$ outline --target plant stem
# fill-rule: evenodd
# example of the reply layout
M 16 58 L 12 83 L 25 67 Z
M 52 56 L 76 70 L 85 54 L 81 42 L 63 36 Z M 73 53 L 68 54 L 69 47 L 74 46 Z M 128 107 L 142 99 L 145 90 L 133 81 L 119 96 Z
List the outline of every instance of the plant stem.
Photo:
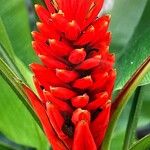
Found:
M 135 92 L 135 94 L 133 98 L 133 102 L 131 107 L 131 111 L 130 111 L 128 123 L 126 131 L 124 143 L 123 148 L 123 150 L 128 150 L 135 140 L 136 129 L 137 127 L 138 120 L 140 113 L 142 105 L 142 99 L 140 97 L 141 87 L 138 87 Z

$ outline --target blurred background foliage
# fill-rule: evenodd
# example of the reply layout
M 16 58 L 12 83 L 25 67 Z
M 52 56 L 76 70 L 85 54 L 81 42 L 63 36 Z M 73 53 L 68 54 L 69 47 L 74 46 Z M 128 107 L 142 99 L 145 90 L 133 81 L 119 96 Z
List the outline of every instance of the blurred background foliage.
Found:
M 117 79 L 114 91 L 114 95 L 121 89 L 139 66 L 150 54 L 150 0 L 106 0 L 102 12 L 99 14 L 110 13 L 112 16 L 112 20 L 110 26 L 110 30 L 112 33 L 112 40 L 111 51 L 116 54 L 116 59 Z M 0 56 L 13 70 L 21 79 L 34 89 L 32 81 L 32 75 L 27 66 L 32 62 L 39 61 L 32 49 L 31 44 L 32 39 L 30 32 L 35 29 L 36 20 L 38 20 L 34 12 L 34 3 L 44 3 L 40 0 L 1 0 L 0 11 Z M 0 145 L 0 149 L 5 150 L 28 150 L 26 149 L 49 150 L 49 145 L 43 133 L 31 115 L 15 93 L 0 75 Z M 137 139 L 142 137 L 150 132 L 150 93 L 150 71 L 140 85 L 141 87 L 139 97 L 143 103 L 138 124 L 137 135 Z M 132 103 L 132 98 L 124 110 L 115 131 L 113 137 L 113 141 L 111 145 L 111 150 L 121 150 L 123 145 L 123 141 L 125 134 L 128 118 Z

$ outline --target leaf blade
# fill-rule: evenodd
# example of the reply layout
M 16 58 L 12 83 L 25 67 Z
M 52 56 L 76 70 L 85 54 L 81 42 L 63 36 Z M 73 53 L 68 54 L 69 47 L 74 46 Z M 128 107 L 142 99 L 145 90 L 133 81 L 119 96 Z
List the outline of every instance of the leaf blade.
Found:
M 113 35 L 112 33 L 113 38 L 112 39 L 112 43 L 111 48 L 116 51 L 114 52 L 119 55 L 121 54 L 119 53 L 122 48 L 126 46 L 134 33 L 134 31 L 140 20 L 145 7 L 147 2 L 147 0 L 139 1 L 141 0 L 131 0 L 133 1 L 127 0 L 114 0 L 113 7 L 111 11 L 110 12 L 112 16 L 112 20 L 110 26 L 110 31 L 112 31 Z M 127 24 L 128 22 L 128 26 Z
M 117 79 L 116 83 L 115 90 L 121 89 L 125 83 L 129 80 L 130 77 L 142 63 L 149 55 L 150 57 L 150 30 L 149 26 L 150 22 L 149 16 L 150 18 L 150 11 L 149 7 L 150 5 L 150 1 L 147 1 L 146 6 L 143 13 L 141 18 L 136 28 L 132 37 L 129 42 L 120 52 L 120 57 L 118 57 L 118 59 L 116 63 L 116 67 L 118 71 Z M 140 85 L 144 85 L 150 83 L 150 73 L 148 73 L 146 77 L 140 84 Z M 128 67 L 128 71 L 126 70 Z
M 5 80 L 9 83 L 11 83 L 11 87 L 12 86 L 14 91 L 16 92 L 17 90 L 17 96 L 18 94 L 21 101 L 22 99 L 22 102 L 20 102 L 16 95 L 12 92 L 11 88 L 7 85 L 1 77 L 0 78 L 1 88 L 0 86 L 1 91 L 0 95 L 1 101 L 0 109 L 1 115 L 0 130 L 8 137 L 12 140 L 18 143 L 36 147 L 40 149 L 47 149 L 48 145 L 46 144 L 48 144 L 42 132 L 37 125 L 38 121 L 37 117 L 27 102 L 27 99 L 25 94 L 22 88 L 22 83 L 17 77 L 8 67 L 2 60 L 1 58 L 0 60 L 0 71 Z M 18 126 L 23 126 L 24 132 L 19 131 L 18 130 L 19 134 L 16 133 L 14 129 Z M 29 126 L 21 125 L 25 120 L 29 123 Z M 17 118 L 15 119 L 13 115 L 13 117 L 8 114 L 17 114 Z M 4 89 L 7 89 L 11 95 L 11 99 L 9 98 L 10 96 L 9 94 L 5 94 L 8 92 Z M 28 117 L 26 118 L 23 117 L 26 113 Z M 22 107 L 21 111 L 18 111 L 20 107 L 21 109 Z M 32 128 L 32 130 L 30 130 L 30 129 L 30 124 Z M 32 118 L 30 114 L 30 112 L 32 114 Z M 28 135 L 27 137 L 26 133 L 27 131 Z M 6 104 L 9 102 L 9 105 Z M 28 136 L 30 137 L 28 140 Z M 15 120 L 18 119 L 19 121 Z M 6 98 L 7 100 L 7 101 L 5 100 Z M 24 106 L 25 104 L 26 108 Z M 18 110 L 15 109 L 18 108 Z M 33 136 L 37 135 L 36 136 L 36 137 Z M 29 111 L 26 110 L 28 109 Z M 7 124 L 7 129 L 6 127 Z M 9 126 L 9 131 L 8 129 Z M 22 103 L 23 101 L 23 105 Z M 29 121 L 28 119 L 29 117 Z M 34 121 L 33 119 L 34 117 Z M 36 123 L 35 121 L 36 119 Z M 11 121 L 11 125 L 10 123 Z

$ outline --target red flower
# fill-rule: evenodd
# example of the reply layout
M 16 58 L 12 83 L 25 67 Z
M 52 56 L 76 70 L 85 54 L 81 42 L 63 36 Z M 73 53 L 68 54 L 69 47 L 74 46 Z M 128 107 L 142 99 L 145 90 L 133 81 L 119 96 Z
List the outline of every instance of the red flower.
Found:
M 37 31 L 31 32 L 34 39 L 33 46 L 34 50 L 41 60 L 43 64 L 38 64 L 34 63 L 30 65 L 31 69 L 34 74 L 34 82 L 39 95 L 39 99 L 28 87 L 23 86 L 27 95 L 43 126 L 46 135 L 49 141 L 52 145 L 53 149 L 58 150 L 96 150 L 102 143 L 109 120 L 111 101 L 111 96 L 116 74 L 115 70 L 113 69 L 114 59 L 115 61 L 114 55 L 109 53 L 109 47 L 111 39 L 111 35 L 108 31 L 107 32 L 110 20 L 110 15 L 104 15 L 99 18 L 97 16 L 103 4 L 103 0 L 45 0 L 47 8 L 39 5 L 35 5 L 36 12 L 39 17 L 41 22 L 37 22 L 38 33 Z

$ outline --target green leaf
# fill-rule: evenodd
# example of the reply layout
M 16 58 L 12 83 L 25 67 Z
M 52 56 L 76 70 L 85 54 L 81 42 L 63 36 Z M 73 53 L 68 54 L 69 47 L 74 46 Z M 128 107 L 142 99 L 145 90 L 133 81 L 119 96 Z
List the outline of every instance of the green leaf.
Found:
M 121 91 L 118 95 L 116 99 L 112 105 L 111 116 L 109 126 L 102 145 L 102 150 L 109 150 L 110 148 L 111 140 L 113 131 L 114 131 L 116 124 L 124 107 L 125 107 L 130 97 L 133 93 L 138 85 L 141 81 L 146 73 L 149 71 L 150 71 L 150 57 L 145 60 L 145 61 L 140 67 L 134 74 L 130 80 L 129 80 Z
M 4 59 L 5 61 L 18 76 L 29 84 L 32 89 L 34 89 L 32 78 L 31 72 L 28 69 L 25 65 L 16 55 L 13 49 L 12 44 L 7 33 L 6 28 L 4 25 L 3 21 L 0 16 L 0 30 L 1 28 L 0 33 L 0 57 Z
M 139 22 L 145 7 L 147 0 L 126 0 L 114 0 L 114 2 L 112 10 L 110 12 L 112 16 L 112 18 L 110 26 L 110 30 L 112 33 L 113 38 L 112 39 L 112 45 L 111 45 L 113 52 L 114 50 L 116 54 L 121 55 L 121 49 L 128 43 L 134 32 L 135 28 L 138 24 Z
M 0 149 L 3 150 L 14 150 L 14 149 L 6 145 L 0 143 Z
M 26 107 L 30 110 L 31 110 L 31 109 L 28 104 L 27 102 L 27 98 L 25 93 L 24 92 L 22 88 L 22 82 L 14 73 L 0 57 L 0 72 L 2 76 L 8 83 L 9 84 L 10 84 L 12 88 L 16 93 L 19 97 L 20 96 L 22 101 Z M 32 114 L 34 114 L 33 112 Z
M 17 144 L 13 142 L 7 138 L 2 134 L 0 132 L 0 150 L 31 150 L 32 148 L 33 147 L 28 147 L 23 145 Z
M 7 64 L 12 68 L 10 69 L 13 69 L 16 74 L 20 77 L 22 77 L 21 74 L 18 69 L 16 65 L 15 64 L 15 59 L 14 57 L 15 55 L 12 48 L 9 38 L 5 29 L 5 27 L 1 18 L 0 16 L 0 30 L 1 28 L 0 33 L 0 57 L 4 59 Z
M 140 45 L 140 40 L 145 40 L 146 36 L 145 39 L 141 39 L 139 36 L 143 34 L 143 30 L 147 29 L 143 27 L 143 29 L 138 33 L 138 37 L 136 37 L 135 33 L 138 31 L 137 26 L 139 27 L 139 24 L 142 20 L 143 16 L 146 16 L 146 24 L 148 24 L 149 20 L 148 18 L 150 17 L 149 13 L 145 14 L 143 14 L 146 5 L 149 5 L 147 0 L 139 1 L 141 0 L 131 0 L 133 1 L 127 0 L 115 0 L 113 6 L 112 10 L 110 12 L 112 16 L 112 20 L 110 26 L 110 30 L 112 33 L 113 38 L 112 39 L 111 49 L 116 55 L 117 59 L 117 63 L 116 65 L 118 73 L 117 82 L 115 88 L 115 90 L 121 89 L 127 81 L 127 80 L 140 65 L 145 58 L 150 55 L 149 48 L 147 44 L 148 49 L 143 56 L 139 56 L 137 52 L 138 57 L 134 57 L 135 62 L 133 61 L 132 56 L 133 55 L 135 55 L 137 49 L 137 48 L 132 47 L 132 48 L 129 48 L 128 42 L 135 45 L 136 46 L 135 40 L 138 38 L 139 48 L 143 48 L 143 45 Z M 144 79 L 140 85 L 144 85 L 150 83 L 150 72 Z M 126 72 L 126 67 L 128 67 L 130 72 Z M 125 79 L 121 78 L 123 74 Z M 146 55 L 147 56 L 143 58 L 144 55 Z M 133 52 L 133 48 L 134 49 L 135 52 Z M 124 54 L 125 55 L 127 56 L 125 58 Z M 130 55 L 132 51 L 132 55 Z M 129 67 L 130 65 L 131 69 Z
M 117 73 L 118 71 L 117 79 L 116 83 L 115 90 L 120 89 L 124 86 L 124 84 L 128 81 L 131 76 L 142 63 L 149 55 L 150 57 L 150 26 L 149 28 L 150 22 L 150 8 L 149 10 L 150 5 L 150 1 L 147 1 L 147 3 L 145 9 L 139 22 L 135 30 L 133 35 L 128 44 L 121 50 L 122 49 L 117 49 L 118 52 L 119 50 L 118 58 L 116 63 Z M 150 71 L 142 82 L 141 85 L 144 85 L 150 83 Z M 131 24 L 127 20 L 125 25 L 128 26 Z M 137 9 L 135 9 L 131 10 L 135 13 L 137 12 Z M 141 3 L 144 3 L 146 1 L 141 1 Z M 119 21 L 115 23 L 117 24 L 117 23 L 122 20 L 117 20 Z M 124 15 L 122 19 L 123 21 L 125 15 Z M 126 12 L 129 12 L 127 11 L 129 10 L 125 9 Z M 137 2 L 137 6 L 139 4 L 141 4 Z M 126 30 L 127 34 L 130 32 L 130 29 L 128 33 Z M 121 28 L 118 30 L 122 30 Z
M 148 150 L 150 147 L 150 135 L 148 135 L 146 136 L 134 144 L 129 150 Z
M 134 143 L 136 139 L 135 135 L 136 136 L 137 125 L 141 110 L 142 106 L 142 102 L 143 102 L 140 96 L 142 86 L 141 88 L 140 86 L 136 89 L 132 104 L 129 117 L 128 122 L 127 128 L 126 130 L 124 143 L 123 148 L 123 150 L 128 150 L 133 143 Z
M 4 5 L 0 5 L 0 14 L 5 30 L 8 35 L 10 42 L 8 43 L 11 43 L 13 50 L 17 57 L 27 65 L 32 62 L 36 60 L 36 57 L 32 49 L 31 44 L 31 37 L 28 19 L 28 15 L 25 4 L 24 0 L 12 0 L 4 1 L 6 0 L 1 0 L 1 4 L 3 4 Z
M 12 60 L 8 54 L 4 49 L 4 48 L 0 43 L 0 58 L 4 58 L 2 59 L 9 65 L 12 70 L 14 70 L 15 73 L 20 77 L 21 77 L 20 74 L 20 73 L 17 69 L 15 64 L 14 64 Z
M 10 42 L 9 38 L 5 29 L 5 27 L 1 18 L 0 16 L 0 40 L 1 48 L 3 46 L 6 51 L 5 53 L 7 53 L 8 57 L 10 57 L 12 60 L 13 62 L 14 60 L 13 54 L 14 55 L 13 49 Z M 2 56 L 2 53 L 1 54 Z
M 28 110 L 29 109 L 26 109 L 24 105 L 19 99 L 17 96 L 3 79 L 0 76 L 0 86 L 1 84 L 0 91 L 1 89 L 0 98 L 1 99 L 0 106 L 0 119 L 1 117 L 0 126 L 0 130 L 6 137 L 15 142 L 19 144 L 20 144 L 36 148 L 40 150 L 47 150 L 48 148 L 47 142 L 44 135 L 43 135 L 42 131 L 36 123 L 35 121 Z M 10 100 L 10 96 L 11 94 L 11 98 Z
M 20 144 L 29 146 L 34 147 L 38 149 L 47 150 L 48 146 L 47 140 L 46 139 L 42 131 L 39 127 L 36 122 L 37 118 L 27 102 L 26 101 L 26 97 L 22 89 L 22 83 L 16 76 L 0 58 L 0 68 L 1 74 L 4 78 L 10 85 L 10 86 L 4 81 L 2 77 L 0 77 L 0 100 L 1 98 L 0 105 L 0 119 L 1 117 L 0 126 L 0 131 L 7 137 L 13 141 Z M 14 92 L 12 90 L 13 88 Z

